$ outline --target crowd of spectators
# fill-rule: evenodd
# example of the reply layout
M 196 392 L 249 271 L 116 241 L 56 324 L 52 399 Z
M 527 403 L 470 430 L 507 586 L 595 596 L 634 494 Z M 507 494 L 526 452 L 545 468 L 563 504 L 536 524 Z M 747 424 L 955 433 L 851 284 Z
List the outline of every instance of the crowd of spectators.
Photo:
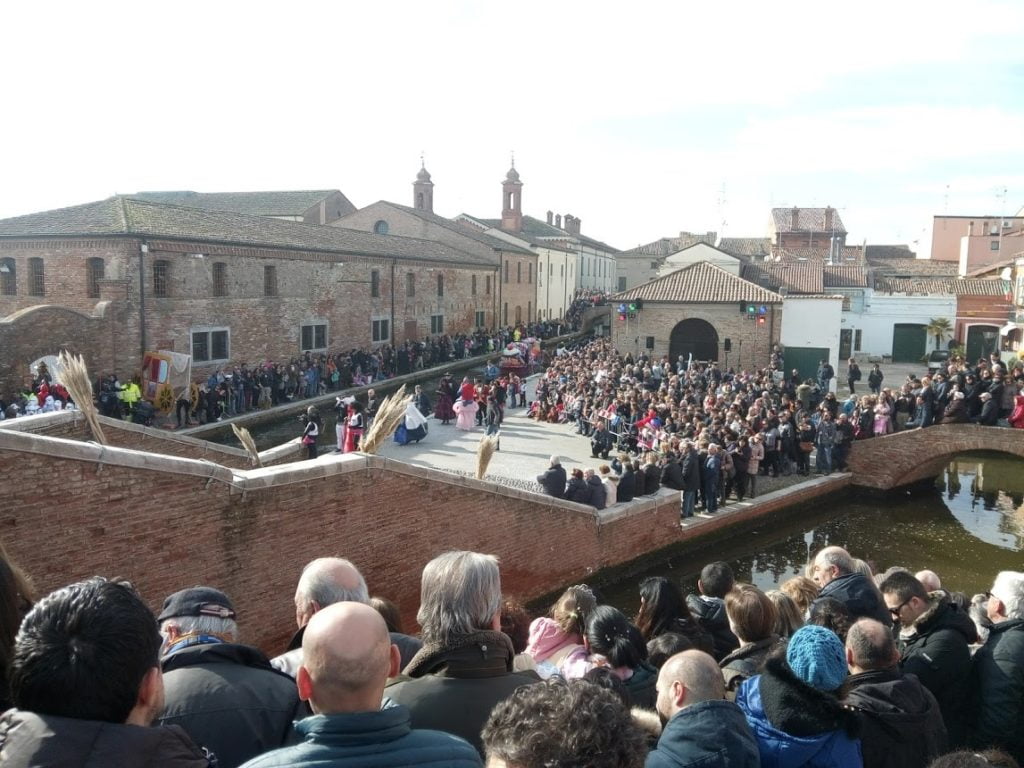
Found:
M 359 766 L 612 766 L 799 766 L 905 768 L 988 765 L 1015 766 L 1024 756 L 1024 572 L 1001 571 L 988 592 L 971 598 L 944 588 L 937 573 L 894 567 L 881 573 L 834 545 L 818 551 L 804 572 L 767 593 L 737 580 L 728 562 L 705 565 L 692 595 L 669 577 L 645 578 L 639 585 L 639 611 L 629 617 L 586 584 L 571 586 L 541 615 L 534 617 L 519 601 L 503 595 L 497 558 L 458 550 L 437 556 L 423 569 L 417 635 L 406 634 L 394 603 L 372 595 L 355 564 L 337 557 L 314 559 L 298 576 L 294 597 L 296 632 L 285 650 L 273 658 L 243 640 L 232 598 L 212 585 L 186 588 L 167 596 L 155 616 L 130 584 L 96 577 L 66 586 L 36 601 L 30 579 L 0 552 L 0 763 L 12 766 L 169 766 L 173 768 L 273 768 L 328 765 Z

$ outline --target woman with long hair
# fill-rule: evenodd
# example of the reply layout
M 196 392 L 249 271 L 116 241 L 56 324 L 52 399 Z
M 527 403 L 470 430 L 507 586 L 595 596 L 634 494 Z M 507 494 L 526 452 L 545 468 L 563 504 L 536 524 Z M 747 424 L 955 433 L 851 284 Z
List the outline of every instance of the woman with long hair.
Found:
M 655 709 L 657 671 L 645 661 L 646 648 L 638 631 L 618 609 L 607 605 L 596 606 L 588 618 L 584 643 L 590 655 L 588 660 L 591 666 L 607 666 L 626 684 L 635 706 L 650 709 Z
M 662 634 L 669 632 L 678 633 L 691 640 L 695 648 L 711 654 L 714 650 L 712 638 L 693 617 L 686 603 L 685 598 L 680 589 L 674 582 L 664 577 L 651 577 L 643 580 L 640 584 L 641 603 L 639 611 L 634 621 L 646 642 Z

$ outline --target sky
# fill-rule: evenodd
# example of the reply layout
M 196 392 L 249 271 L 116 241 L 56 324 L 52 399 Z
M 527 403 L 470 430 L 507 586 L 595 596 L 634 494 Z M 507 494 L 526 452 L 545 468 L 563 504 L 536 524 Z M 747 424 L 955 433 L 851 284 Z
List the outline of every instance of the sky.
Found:
M 8 4 L 0 17 L 7 33 L 0 54 L 5 108 L 0 125 L 0 219 L 145 190 L 242 191 L 280 189 L 340 189 L 358 208 L 384 198 L 409 205 L 421 155 L 433 177 L 435 213 L 500 217 L 502 181 L 513 157 L 523 183 L 523 212 L 542 219 L 548 210 L 581 218 L 582 232 L 624 250 L 684 231 L 765 237 L 771 207 L 836 207 L 849 233 L 848 243 L 906 243 L 927 256 L 933 214 L 1008 215 L 1024 207 L 1024 2 L 698 3 L 670 2 L 387 2 L 62 2 Z

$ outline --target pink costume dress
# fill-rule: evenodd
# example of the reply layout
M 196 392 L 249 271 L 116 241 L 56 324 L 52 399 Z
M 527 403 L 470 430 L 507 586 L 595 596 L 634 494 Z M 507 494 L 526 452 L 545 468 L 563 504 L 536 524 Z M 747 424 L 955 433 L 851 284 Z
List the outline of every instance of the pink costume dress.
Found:
M 890 419 L 890 407 L 884 403 L 880 403 L 875 406 L 874 411 L 875 416 L 873 426 L 873 431 L 875 435 L 884 435 L 889 433 L 891 424 Z
M 475 425 L 475 415 L 478 409 L 477 403 L 472 400 L 459 400 L 452 406 L 457 416 L 455 425 L 458 429 L 467 430 L 472 430 Z

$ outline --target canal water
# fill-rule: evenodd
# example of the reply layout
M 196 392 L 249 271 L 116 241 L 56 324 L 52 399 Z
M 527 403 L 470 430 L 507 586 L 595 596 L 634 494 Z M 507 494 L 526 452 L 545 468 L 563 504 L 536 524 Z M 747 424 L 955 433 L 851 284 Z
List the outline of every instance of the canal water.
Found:
M 695 550 L 692 546 L 615 582 L 598 586 L 605 600 L 633 616 L 639 605 L 638 584 L 646 576 L 665 576 L 677 580 L 686 592 L 695 592 L 700 569 L 708 562 L 722 560 L 730 563 L 739 581 L 751 583 L 766 591 L 799 574 L 818 548 L 836 544 L 871 563 L 876 572 L 898 564 L 915 571 L 927 568 L 938 572 L 945 588 L 970 594 L 987 591 L 1000 570 L 1024 570 L 1024 462 L 1001 455 L 976 454 L 957 457 L 930 490 L 909 495 L 867 496 L 854 490 L 837 500 L 822 499 L 784 523 L 766 522 L 765 527 Z

